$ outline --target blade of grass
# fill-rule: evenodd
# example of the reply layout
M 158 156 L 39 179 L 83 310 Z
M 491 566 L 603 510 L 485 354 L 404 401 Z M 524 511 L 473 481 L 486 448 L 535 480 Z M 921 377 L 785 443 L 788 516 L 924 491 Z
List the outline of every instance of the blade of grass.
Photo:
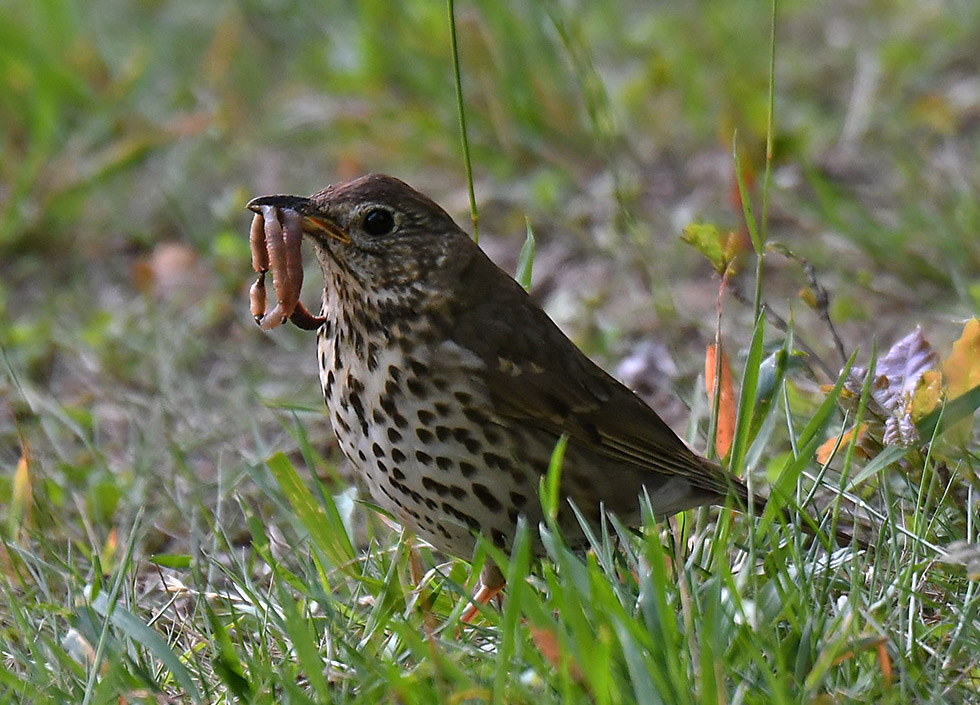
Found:
M 762 359 L 765 324 L 765 316 L 759 316 L 756 321 L 752 339 L 744 367 L 742 383 L 732 447 L 730 456 L 729 469 L 732 473 L 741 476 L 743 472 L 746 453 L 751 441 L 750 433 L 753 425 L 753 420 L 757 414 L 756 401 Z
M 529 219 L 525 216 L 526 228 L 526 240 L 521 249 L 517 269 L 515 275 L 515 279 L 525 290 L 529 291 L 531 286 L 532 272 L 536 248 L 536 243 L 534 233 Z
M 320 504 L 302 481 L 289 460 L 280 451 L 268 459 L 266 463 L 302 524 L 310 534 L 314 544 L 335 566 L 347 565 L 355 557 L 355 551 L 346 530 L 345 524 L 336 506 L 326 494 L 323 498 L 325 503 Z
M 448 18 L 450 33 L 456 99 L 462 149 L 467 182 L 468 192 L 473 228 L 473 236 L 474 242 L 478 242 L 478 223 L 479 219 L 474 189 L 472 165 L 468 137 L 457 37 L 454 4 L 454 0 L 447 0 Z

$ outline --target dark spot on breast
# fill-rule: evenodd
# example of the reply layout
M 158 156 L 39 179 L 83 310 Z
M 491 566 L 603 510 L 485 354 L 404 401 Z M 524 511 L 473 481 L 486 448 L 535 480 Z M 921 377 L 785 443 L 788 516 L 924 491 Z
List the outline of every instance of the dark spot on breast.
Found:
M 433 457 L 427 453 L 418 449 L 415 454 L 416 459 L 420 462 L 425 465 L 430 465 L 433 461 Z
M 364 339 L 358 327 L 350 328 L 352 340 L 352 345 L 355 355 L 355 357 L 359 359 L 363 357 L 364 353 Z
M 430 411 L 426 409 L 419 409 L 417 412 L 417 418 L 423 425 L 428 426 L 432 424 L 435 419 L 435 415 Z
M 389 396 L 394 397 L 400 394 L 401 389 L 396 379 L 390 378 L 385 382 L 385 393 Z
M 477 471 L 476 466 L 469 462 L 460 460 L 459 464 L 460 470 L 464 477 L 469 478 L 475 475 Z
M 393 400 L 390 396 L 386 395 L 381 395 L 379 398 L 379 403 L 382 409 L 389 415 L 394 415 L 396 412 L 396 408 L 395 404 Z
M 517 508 L 511 507 L 507 512 L 510 523 L 516 526 L 519 520 L 520 514 Z
M 415 347 L 415 343 L 412 336 L 404 336 L 397 338 L 396 343 L 406 356 L 411 355 Z
M 502 509 L 502 504 L 485 485 L 478 483 L 473 483 L 472 488 L 473 494 L 478 498 L 485 507 L 495 514 Z
M 527 497 L 523 494 L 515 492 L 510 492 L 509 495 L 512 504 L 519 508 L 525 506 L 527 502 Z
M 423 397 L 426 393 L 426 388 L 424 383 L 418 378 L 414 377 L 411 377 L 406 380 L 406 385 L 411 393 L 418 397 Z
M 474 407 L 463 407 L 463 413 L 469 421 L 476 425 L 481 426 L 487 425 L 489 423 L 489 419 L 486 414 Z
M 443 402 L 436 402 L 433 406 L 436 413 L 440 416 L 445 417 L 449 415 L 451 411 L 451 407 L 447 403 Z
M 361 317 L 361 324 L 366 334 L 370 336 L 385 330 L 378 318 L 373 316 L 371 317 Z
M 438 524 L 436 528 L 439 532 L 441 534 L 448 540 L 452 540 L 452 537 L 448 530 L 442 524 Z
M 373 421 L 379 424 L 383 424 L 385 419 L 384 414 L 381 408 L 375 407 L 372 412 L 372 417 Z
M 363 450 L 359 449 L 358 448 L 357 454 L 361 462 L 365 462 L 367 458 L 366 459 L 366 455 Z
M 391 458 L 394 462 L 398 463 L 402 463 L 407 460 L 407 456 L 403 452 L 397 448 L 393 447 L 391 451 Z
M 328 366 L 326 352 L 321 346 L 319 360 L 320 369 L 327 369 Z
M 405 480 L 406 477 L 403 471 L 397 467 L 393 467 L 392 474 L 395 480 L 399 482 Z
M 434 430 L 437 437 L 441 442 L 446 442 L 450 438 L 452 434 L 450 429 L 445 426 L 436 426 Z
M 453 465 L 453 461 L 449 458 L 445 456 L 437 456 L 436 459 L 436 463 L 439 468 L 445 471 L 450 471 Z
M 468 452 L 475 455 L 475 454 L 479 453 L 482 448 L 482 445 L 479 440 L 472 438 L 467 438 L 463 443 Z
M 377 468 L 382 472 L 380 473 L 387 475 L 389 470 L 386 464 L 382 460 L 377 460 L 376 463 Z
M 455 398 L 465 407 L 471 404 L 473 398 L 471 394 L 464 391 L 458 390 L 454 392 Z
M 436 481 L 429 477 L 422 477 L 422 486 L 426 489 L 437 494 L 442 497 L 448 496 L 449 492 L 449 487 Z
M 326 377 L 326 381 L 324 385 L 324 393 L 326 397 L 329 397 L 335 382 L 334 372 L 331 368 L 327 373 Z
M 516 467 L 512 467 L 508 470 L 510 475 L 516 484 L 520 485 L 524 485 L 528 484 L 528 478 L 526 474 L 522 469 Z
M 510 463 L 506 457 L 490 452 L 485 452 L 482 457 L 485 464 L 491 468 L 504 470 L 507 469 Z
M 387 375 L 390 379 L 395 381 L 396 383 L 400 380 L 401 376 L 401 372 L 400 368 L 393 364 L 390 364 L 387 369 Z
M 416 435 L 420 442 L 424 444 L 429 444 L 434 438 L 433 434 L 428 430 L 420 427 L 416 429 Z
M 456 485 L 452 485 L 449 489 L 453 497 L 458 500 L 462 500 L 468 496 L 468 492 L 463 488 Z
M 454 518 L 463 523 L 473 530 L 478 530 L 480 526 L 479 522 L 473 517 L 460 511 L 454 506 L 447 502 L 443 502 L 441 505 L 443 511 Z
M 381 458 L 385 457 L 385 453 L 381 446 L 378 443 L 374 443 L 372 447 L 372 452 L 376 458 Z
M 387 434 L 389 441 L 393 443 L 397 443 L 401 441 L 403 437 L 401 433 L 394 428 L 390 426 L 387 430 Z
M 502 442 L 501 435 L 494 428 L 490 427 L 484 427 L 484 434 L 487 441 L 490 445 L 496 446 L 500 446 Z
M 349 405 L 353 410 L 359 421 L 363 424 L 366 422 L 363 403 L 359 396 L 351 395 L 348 400 Z
M 334 363 L 333 368 L 338 371 L 342 370 L 344 366 L 340 348 L 340 337 L 339 335 L 334 338 Z
M 344 433 L 349 434 L 351 431 L 350 427 L 342 417 L 339 412 L 334 412 L 334 422 L 335 426 L 340 428 Z
M 392 419 L 397 427 L 403 429 L 408 428 L 408 422 L 406 418 L 396 411 L 392 415 Z
M 429 367 L 424 363 L 414 358 L 409 360 L 409 367 L 414 374 L 419 377 L 425 377 L 428 373 Z
M 445 392 L 448 388 L 448 382 L 446 379 L 439 377 L 430 377 L 430 382 L 438 391 Z
M 378 355 L 378 347 L 374 342 L 368 344 L 367 355 L 367 364 L 368 370 L 372 372 L 376 370 L 378 366 L 377 353 Z

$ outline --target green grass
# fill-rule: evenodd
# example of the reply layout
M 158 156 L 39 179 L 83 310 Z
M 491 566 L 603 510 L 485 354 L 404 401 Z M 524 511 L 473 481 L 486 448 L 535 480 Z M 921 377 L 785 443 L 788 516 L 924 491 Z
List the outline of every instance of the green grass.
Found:
M 733 133 L 760 243 L 779 243 L 797 259 L 741 247 L 733 281 L 749 304 L 724 299 L 723 330 L 741 394 L 733 465 L 799 502 L 808 499 L 819 474 L 823 485 L 806 509 L 827 533 L 838 482 L 877 513 L 871 551 L 827 551 L 796 528 L 723 510 L 693 512 L 635 535 L 611 521 L 595 533 L 590 553 L 573 554 L 552 527 L 526 526 L 527 537 L 543 530 L 549 559 L 532 562 L 522 541 L 510 561 L 482 547 L 508 569 L 507 597 L 474 628 L 456 629 L 473 577 L 466 564 L 420 551 L 426 578 L 416 587 L 410 577 L 408 547 L 354 497 L 322 411 L 310 336 L 292 329 L 264 336 L 250 322 L 246 199 L 267 192 L 311 193 L 330 181 L 377 168 L 407 178 L 447 205 L 462 225 L 468 218 L 446 9 L 441 3 L 332 2 L 289 8 L 258 1 L 201 6 L 180 0 L 144 3 L 47 1 L 3 5 L 0 56 L 0 704 L 85 702 L 683 703 L 972 702 L 980 681 L 980 619 L 975 582 L 977 434 L 959 446 L 945 435 L 928 450 L 866 458 L 857 445 L 843 444 L 825 472 L 812 458 L 817 443 L 875 412 L 857 397 L 843 413 L 825 390 L 843 365 L 819 316 L 796 297 L 808 284 L 799 262 L 813 264 L 847 348 L 862 364 L 919 324 L 944 359 L 964 320 L 980 312 L 980 217 L 976 78 L 980 6 L 966 0 L 945 6 L 902 1 L 863 8 L 794 1 L 779 6 L 773 104 L 769 98 L 769 6 L 715 1 L 692 4 L 455 3 L 462 79 L 482 238 L 517 262 L 523 236 L 535 232 L 535 290 L 577 341 L 610 368 L 645 338 L 667 343 L 678 369 L 657 391 L 685 397 L 694 412 L 664 412 L 700 448 L 710 447 L 711 406 L 698 379 L 716 315 L 711 267 L 676 238 L 691 221 L 739 230 L 745 216 L 732 197 Z M 755 318 L 752 301 L 757 282 L 763 303 L 791 324 L 787 332 Z M 769 108 L 774 111 L 772 185 L 764 192 Z M 945 563 L 932 546 L 969 544 Z M 868 80 L 863 102 L 851 103 L 856 73 Z M 310 270 L 305 301 L 315 300 L 318 274 Z

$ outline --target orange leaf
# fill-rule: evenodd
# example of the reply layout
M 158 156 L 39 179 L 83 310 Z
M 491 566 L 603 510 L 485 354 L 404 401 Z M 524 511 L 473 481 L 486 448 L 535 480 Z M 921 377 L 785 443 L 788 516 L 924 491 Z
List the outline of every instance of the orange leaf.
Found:
M 877 646 L 878 657 L 881 669 L 882 679 L 883 685 L 886 690 L 891 688 L 893 676 L 892 662 L 886 648 L 885 641 L 881 640 Z
M 736 418 L 736 409 L 730 363 L 726 352 L 721 348 L 721 378 L 718 387 L 718 393 L 720 397 L 715 442 L 716 453 L 720 458 L 724 458 L 730 450 L 733 440 Z M 713 399 L 716 386 L 715 381 L 716 359 L 715 345 L 711 343 L 708 347 L 706 354 L 705 376 L 706 388 L 708 396 Z
M 942 374 L 937 370 L 931 370 L 923 373 L 919 379 L 914 392 L 909 400 L 906 412 L 914 423 L 916 423 L 935 409 L 941 399 L 942 391 Z
M 561 670 L 563 663 L 563 650 L 554 629 L 550 627 L 540 627 L 529 623 L 529 630 L 533 642 L 544 659 L 556 669 Z M 581 682 L 583 677 L 581 670 L 575 661 L 570 656 L 567 660 L 568 671 L 574 680 Z
M 823 465 L 828 462 L 834 450 L 839 444 L 842 448 L 847 446 L 855 432 L 854 427 L 845 432 L 842 436 L 833 436 L 820 445 L 816 452 L 816 459 L 819 464 Z M 867 423 L 863 423 L 858 432 L 858 441 L 867 429 Z
M 29 459 L 25 448 L 18 462 L 14 477 L 11 501 L 11 511 L 8 519 L 12 533 L 21 526 L 27 525 L 30 521 L 33 502 L 32 484 L 30 474 Z
M 974 318 L 967 321 L 961 338 L 954 343 L 952 353 L 943 364 L 942 373 L 947 385 L 947 398 L 953 400 L 980 384 L 980 320 Z M 952 428 L 951 433 L 965 443 L 972 425 L 972 419 L 967 419 Z

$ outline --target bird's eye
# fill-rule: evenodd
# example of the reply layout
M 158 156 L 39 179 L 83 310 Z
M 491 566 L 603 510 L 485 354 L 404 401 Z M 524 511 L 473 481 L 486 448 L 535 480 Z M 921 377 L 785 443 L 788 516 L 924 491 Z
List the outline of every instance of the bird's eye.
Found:
M 366 233 L 373 236 L 379 236 L 387 234 L 393 231 L 395 226 L 394 216 L 390 211 L 382 208 L 374 208 L 367 212 L 363 221 L 363 228 Z

